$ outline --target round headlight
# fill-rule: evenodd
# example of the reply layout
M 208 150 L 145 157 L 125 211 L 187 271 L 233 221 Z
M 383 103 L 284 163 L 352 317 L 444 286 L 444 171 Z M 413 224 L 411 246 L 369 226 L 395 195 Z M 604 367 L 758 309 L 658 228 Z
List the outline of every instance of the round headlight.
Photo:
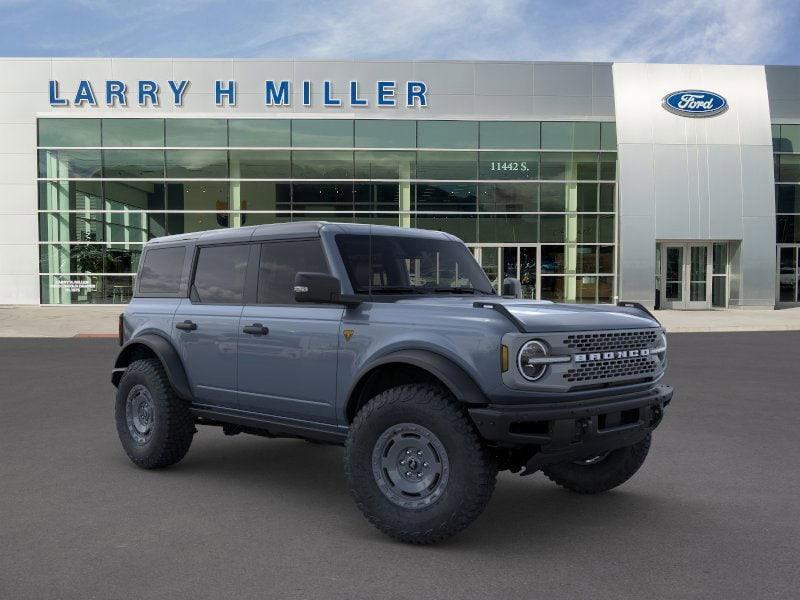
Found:
M 531 382 L 540 379 L 544 374 L 548 365 L 543 362 L 539 363 L 536 359 L 542 359 L 548 356 L 548 350 L 544 343 L 534 340 L 526 343 L 522 346 L 519 352 L 517 361 L 519 370 L 523 377 Z
M 667 343 L 667 339 L 665 333 L 661 332 L 659 335 L 657 345 L 658 352 L 656 352 L 656 356 L 658 357 L 659 361 L 664 362 L 666 358 Z

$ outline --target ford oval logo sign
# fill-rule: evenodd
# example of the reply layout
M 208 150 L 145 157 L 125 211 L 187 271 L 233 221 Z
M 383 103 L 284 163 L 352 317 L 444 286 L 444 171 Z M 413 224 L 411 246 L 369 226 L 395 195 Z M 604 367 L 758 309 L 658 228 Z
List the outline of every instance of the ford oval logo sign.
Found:
M 662 104 L 665 109 L 675 114 L 690 117 L 707 117 L 719 114 L 727 110 L 728 106 L 727 100 L 720 95 L 712 92 L 701 90 L 684 90 L 671 93 L 663 98 Z

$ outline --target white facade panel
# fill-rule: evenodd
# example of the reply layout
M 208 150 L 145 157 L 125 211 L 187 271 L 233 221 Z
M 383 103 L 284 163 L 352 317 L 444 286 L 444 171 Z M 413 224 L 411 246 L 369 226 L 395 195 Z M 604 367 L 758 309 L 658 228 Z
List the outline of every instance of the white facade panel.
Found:
M 348 91 L 349 82 L 354 78 L 354 73 L 357 69 L 354 61 L 336 60 L 295 60 L 293 74 L 295 85 L 300 86 L 304 80 L 312 81 L 317 91 L 321 93 L 322 81 L 330 81 L 333 93 L 338 96 L 344 94 Z
M 476 68 L 476 86 L 478 91 L 488 95 L 534 96 L 534 85 L 533 81 L 534 71 L 532 65 L 523 63 L 477 63 Z
M 13 304 L 27 305 L 39 303 L 39 278 L 37 275 L 23 274 L 4 274 L 0 273 L 0 305 L 5 304 L 15 305 Z
M 775 238 L 775 226 L 774 215 L 765 217 L 746 217 L 742 219 L 743 231 L 743 240 L 741 246 L 741 293 L 740 306 L 745 307 L 770 308 L 774 307 L 775 301 L 775 272 L 776 250 L 773 242 Z
M 557 120 L 563 119 L 567 120 L 571 118 L 569 115 L 580 114 L 589 116 L 592 112 L 592 98 L 589 96 L 540 96 L 538 95 L 534 97 L 534 114 L 541 115 L 542 118 Z
M 753 176 L 748 167 L 741 162 L 741 146 L 717 145 L 712 152 L 708 151 L 708 193 L 700 196 L 706 200 L 707 211 L 701 212 L 699 238 L 713 240 L 742 239 L 743 194 L 742 181 L 751 180 Z M 730 174 L 746 173 L 743 177 L 730 176 Z
M 38 267 L 31 271 L 31 265 L 34 264 L 38 265 L 38 245 L 30 243 L 30 239 L 26 239 L 24 244 L 5 243 L 0 245 L 0 276 L 7 275 L 26 275 L 32 278 L 38 278 Z M 5 304 L 10 302 L 1 298 L 11 295 L 18 299 L 18 295 L 9 290 L 0 290 L 0 304 Z M 1 235 L 5 230 L 3 227 L 0 231 Z M 7 215 L 3 215 L 3 220 L 6 220 Z M 30 231 L 26 224 L 26 232 Z M 23 302 L 27 304 L 32 302 Z
M 15 246 L 30 244 L 35 244 L 38 239 L 37 220 L 36 215 L 32 213 L 22 214 L 17 214 L 10 213 L 2 214 L 0 221 L 0 246 L 6 246 L 10 245 Z M 35 268 L 33 269 L 28 269 L 27 272 L 36 272 L 39 270 Z
M 36 180 L 36 158 L 35 148 L 30 148 L 29 154 L 3 154 L 0 160 L 0 181 L 9 184 L 26 184 Z
M 174 59 L 173 66 L 172 80 L 189 80 L 194 91 L 213 93 L 216 80 L 225 81 L 234 80 L 234 62 L 230 60 L 202 60 Z M 210 108 L 215 106 L 212 98 Z M 187 94 L 187 99 L 192 95 Z
M 173 61 L 168 59 L 112 59 L 111 64 L 111 70 L 114 79 L 123 81 L 127 83 L 129 90 L 135 90 L 136 83 L 140 80 L 153 80 L 159 82 L 163 85 L 167 81 L 175 78 L 175 73 L 173 73 Z M 135 98 L 129 104 L 136 103 Z
M 649 144 L 627 144 L 619 147 L 618 155 L 619 165 L 619 212 L 628 216 L 642 216 L 651 217 L 655 211 L 655 204 L 653 180 L 636 176 L 640 172 L 653 170 L 654 148 Z
M 731 240 L 741 244 L 741 305 L 757 306 L 774 304 L 775 251 L 774 246 L 774 202 L 773 179 L 766 174 L 772 172 L 772 136 L 766 81 L 763 66 L 615 64 L 613 68 L 618 143 L 620 156 L 620 219 L 623 224 L 628 215 L 646 216 L 650 202 L 641 202 L 638 191 L 652 185 L 655 204 L 649 217 L 655 225 L 654 239 L 625 239 L 624 228 L 620 256 L 620 297 L 653 306 L 656 293 L 650 277 L 640 269 L 628 269 L 630 263 L 639 264 L 642 255 L 649 253 L 657 240 Z M 662 98 L 680 90 L 707 90 L 723 96 L 728 102 L 728 110 L 710 117 L 689 117 L 664 110 Z M 625 163 L 648 146 L 653 148 L 651 164 L 636 158 L 637 168 L 631 168 Z M 744 225 L 745 189 L 748 197 L 747 211 L 758 217 L 759 228 Z M 771 235 L 756 239 L 747 239 L 757 231 L 762 236 L 772 219 Z M 757 243 L 770 252 L 758 252 L 759 260 L 751 260 Z M 749 272 L 757 268 L 770 276 Z M 686 158 L 685 166 L 680 165 L 681 154 Z
M 0 183 L 0 215 L 19 214 L 31 214 L 36 210 L 37 204 L 37 183 L 29 182 L 21 184 L 12 184 Z
M 351 73 L 357 71 L 358 78 L 363 84 L 363 88 L 365 92 L 372 92 L 371 83 L 379 80 L 394 81 L 400 83 L 415 79 L 419 76 L 415 74 L 415 63 L 408 61 L 368 61 L 366 62 L 355 62 L 351 64 Z
M 694 202 L 671 203 L 667 201 L 657 201 L 657 196 L 672 183 L 673 178 L 682 178 L 685 182 L 683 190 L 672 192 L 683 193 L 689 199 L 696 199 L 698 193 L 689 185 L 688 172 L 688 165 L 690 153 L 687 147 L 675 145 L 654 146 L 646 145 L 651 151 L 651 160 L 645 168 L 652 168 L 653 164 L 658 163 L 663 167 L 655 172 L 653 181 L 655 216 L 654 223 L 661 235 L 668 239 L 681 239 L 689 236 L 688 232 L 692 221 L 690 214 Z M 635 214 L 643 216 L 649 216 L 644 206 Z M 628 192 L 626 188 L 625 193 L 627 198 Z
M 19 154 L 21 148 L 35 148 L 36 144 L 36 126 L 35 122 L 29 122 L 27 123 L 0 123 L 0 154 Z
M 0 64 L 0 94 L 11 92 L 18 93 L 29 93 L 41 95 L 42 91 L 42 82 L 51 79 L 51 63 L 49 59 L 1 59 Z
M 421 61 L 414 64 L 414 75 L 416 79 L 429 82 L 429 89 L 432 94 L 449 94 L 470 95 L 476 92 L 476 84 L 475 63 L 461 62 L 444 63 L 439 61 L 429 62 Z
M 293 62 L 289 60 L 250 60 L 248 61 L 235 61 L 233 67 L 233 79 L 238 83 L 238 90 L 240 94 L 254 94 L 260 98 L 262 106 L 265 90 L 265 80 L 293 80 Z
M 65 95 L 74 94 L 78 88 L 79 83 L 83 80 L 87 80 L 91 82 L 94 92 L 100 97 L 104 98 L 104 82 L 113 78 L 112 60 L 108 59 L 84 59 L 54 58 L 52 62 L 52 79 L 59 81 L 59 90 Z
M 523 117 L 530 115 L 534 111 L 533 100 L 533 96 L 507 95 L 492 96 L 476 95 L 475 101 L 476 106 L 480 106 L 483 114 L 488 115 Z
M 35 123 L 35 114 L 38 112 L 52 112 L 48 99 L 47 83 L 48 79 L 41 81 L 41 90 L 37 93 L 27 92 L 23 93 L 15 92 L 6 92 L 0 93 L 0 123 L 11 124 L 15 124 L 22 123 L 26 124 Z M 21 151 L 25 151 L 24 147 Z

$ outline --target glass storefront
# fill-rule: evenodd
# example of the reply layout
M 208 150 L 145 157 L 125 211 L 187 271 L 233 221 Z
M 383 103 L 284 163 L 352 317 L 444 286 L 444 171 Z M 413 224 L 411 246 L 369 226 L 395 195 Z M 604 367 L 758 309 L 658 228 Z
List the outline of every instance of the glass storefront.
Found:
M 777 265 L 776 284 L 776 302 L 783 305 L 800 303 L 800 265 L 798 265 L 798 251 L 800 251 L 800 124 L 772 125 L 775 177 Z
M 143 242 L 154 237 L 210 229 L 300 220 L 322 220 L 395 225 L 448 231 L 467 242 L 498 288 L 503 276 L 520 277 L 526 297 L 572 302 L 613 302 L 616 288 L 616 135 L 614 123 L 310 119 L 122 118 L 118 119 L 44 118 L 38 121 L 39 226 L 41 303 L 127 303 Z

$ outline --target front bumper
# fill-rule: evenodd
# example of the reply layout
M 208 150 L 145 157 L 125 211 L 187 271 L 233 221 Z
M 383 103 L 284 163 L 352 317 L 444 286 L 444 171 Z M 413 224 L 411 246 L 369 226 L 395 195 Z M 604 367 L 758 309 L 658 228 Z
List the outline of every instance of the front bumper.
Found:
M 520 405 L 492 405 L 468 410 L 475 425 L 484 439 L 506 447 L 530 446 L 535 452 L 525 467 L 530 473 L 545 464 L 576 460 L 634 444 L 646 437 L 660 423 L 664 408 L 672 400 L 673 389 L 666 385 L 658 385 L 645 391 L 608 398 L 558 404 Z

